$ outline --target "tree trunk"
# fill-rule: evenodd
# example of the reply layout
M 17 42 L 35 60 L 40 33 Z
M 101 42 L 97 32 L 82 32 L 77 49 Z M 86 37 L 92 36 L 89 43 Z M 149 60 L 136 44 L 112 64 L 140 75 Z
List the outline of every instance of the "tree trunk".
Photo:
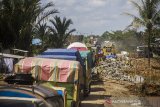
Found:
M 151 39 L 152 35 L 151 37 L 152 33 L 152 27 L 150 26 L 148 26 L 148 65 L 150 69 L 150 63 L 151 53 L 150 55 L 151 51 L 151 46 L 150 45 Z
M 150 54 L 151 50 L 150 43 L 151 32 L 149 30 L 148 35 L 148 65 L 150 68 L 150 56 L 151 58 Z

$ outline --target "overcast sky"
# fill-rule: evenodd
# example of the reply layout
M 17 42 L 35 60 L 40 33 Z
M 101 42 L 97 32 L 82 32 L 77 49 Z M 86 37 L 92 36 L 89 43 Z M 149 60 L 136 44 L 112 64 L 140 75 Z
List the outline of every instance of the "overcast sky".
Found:
M 130 0 L 42 0 L 42 4 L 44 4 L 51 1 L 55 4 L 55 8 L 61 13 L 57 14 L 57 15 L 68 18 L 72 19 L 73 23 L 74 24 L 70 27 L 76 29 L 76 33 L 78 34 L 82 34 L 86 35 L 91 34 L 101 35 L 102 34 L 106 31 L 123 30 L 124 30 L 126 26 L 130 24 L 132 20 L 130 17 L 123 14 L 125 12 L 129 12 L 135 14 L 136 14 L 136 10 L 135 9 L 130 2 Z

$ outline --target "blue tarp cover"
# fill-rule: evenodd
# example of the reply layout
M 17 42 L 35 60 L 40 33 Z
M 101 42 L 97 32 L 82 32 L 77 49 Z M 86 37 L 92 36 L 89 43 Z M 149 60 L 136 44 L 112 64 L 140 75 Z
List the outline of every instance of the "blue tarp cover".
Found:
M 115 58 L 116 58 L 116 55 L 108 55 L 107 54 L 106 59 Z
M 74 49 L 48 49 L 42 53 L 40 54 L 43 55 L 62 55 L 73 56 L 77 56 L 78 51 Z
M 76 60 L 79 61 L 82 66 L 84 65 L 83 60 L 78 50 L 74 49 L 48 49 L 42 53 L 40 54 L 43 55 L 56 55 L 57 57 L 57 55 L 59 56 L 54 59 L 66 59 L 68 55 L 69 56 L 73 56 L 76 57 Z M 74 57 L 70 57 L 72 60 L 73 58 Z M 69 61 L 70 59 L 68 57 L 68 59 Z M 63 57 L 58 57 L 61 56 Z
M 77 57 L 76 56 L 72 56 L 60 55 L 38 55 L 37 57 L 41 58 L 45 58 L 58 59 L 71 60 L 75 60 L 76 62 Z

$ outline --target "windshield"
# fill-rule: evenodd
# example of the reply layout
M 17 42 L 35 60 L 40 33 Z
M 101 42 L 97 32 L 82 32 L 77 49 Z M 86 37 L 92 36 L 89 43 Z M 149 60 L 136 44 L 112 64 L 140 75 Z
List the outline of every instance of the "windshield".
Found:
M 106 47 L 106 52 L 111 52 L 112 48 L 110 47 Z

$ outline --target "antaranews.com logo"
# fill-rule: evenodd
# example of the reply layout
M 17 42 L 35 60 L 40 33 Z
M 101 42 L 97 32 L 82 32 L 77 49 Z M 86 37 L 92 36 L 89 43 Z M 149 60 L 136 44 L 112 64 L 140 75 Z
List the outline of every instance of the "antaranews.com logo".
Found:
M 105 107 L 108 107 L 110 105 L 114 105 L 114 107 L 138 107 L 136 106 L 141 107 L 160 107 L 160 97 L 105 97 L 104 105 L 109 105 Z

